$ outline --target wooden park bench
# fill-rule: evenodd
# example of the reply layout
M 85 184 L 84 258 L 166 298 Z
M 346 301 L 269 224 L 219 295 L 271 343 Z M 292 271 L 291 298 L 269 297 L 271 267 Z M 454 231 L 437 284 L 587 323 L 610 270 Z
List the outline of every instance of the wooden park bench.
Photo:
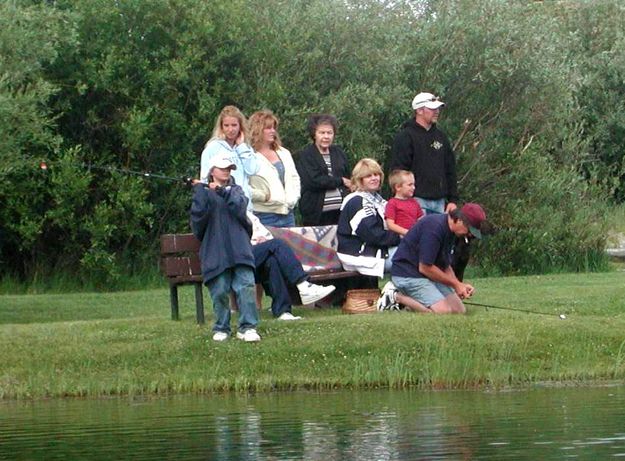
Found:
M 201 265 L 199 257 L 200 241 L 191 233 L 185 234 L 163 234 L 160 239 L 161 247 L 161 268 L 169 283 L 170 291 L 171 314 L 172 320 L 179 320 L 179 312 L 178 286 L 193 284 L 195 289 L 196 315 L 198 324 L 205 324 L 203 294 L 203 281 L 201 273 Z
M 359 273 L 352 271 L 345 271 L 340 264 L 336 255 L 336 226 L 315 226 L 317 227 L 275 228 L 269 228 L 275 238 L 282 238 L 294 251 L 304 269 L 310 276 L 310 282 L 316 283 L 350 277 L 357 277 Z M 199 253 L 200 243 L 192 233 L 184 234 L 165 234 L 161 236 L 161 268 L 169 283 L 170 289 L 171 316 L 173 320 L 179 320 L 179 308 L 178 287 L 182 285 L 194 285 L 195 291 L 196 317 L 198 324 L 205 324 L 203 292 L 203 283 Z M 295 304 L 302 303 L 300 299 L 295 299 L 298 295 L 295 289 L 291 295 Z M 319 264 L 315 265 L 316 260 Z

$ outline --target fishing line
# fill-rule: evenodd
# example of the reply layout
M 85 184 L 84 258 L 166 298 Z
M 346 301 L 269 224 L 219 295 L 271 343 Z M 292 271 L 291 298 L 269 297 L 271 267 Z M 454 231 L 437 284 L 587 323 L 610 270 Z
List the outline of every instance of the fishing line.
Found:
M 97 170 L 113 172 L 129 175 L 139 176 L 148 179 L 158 179 L 172 182 L 181 183 L 181 182 L 186 185 L 192 185 L 193 178 L 189 177 L 182 177 L 178 178 L 160 174 L 139 171 L 108 166 L 101 166 L 83 163 L 73 163 L 70 165 L 89 170 Z M 48 171 L 48 162 L 42 161 L 39 166 L 41 170 Z
M 515 311 L 520 312 L 529 313 L 542 315 L 555 316 L 563 320 L 567 318 L 565 314 L 559 314 L 543 312 L 517 308 L 500 306 L 493 305 L 473 302 L 465 301 L 463 299 L 463 303 L 469 305 L 484 307 L 487 309 L 490 308 L 498 309 Z

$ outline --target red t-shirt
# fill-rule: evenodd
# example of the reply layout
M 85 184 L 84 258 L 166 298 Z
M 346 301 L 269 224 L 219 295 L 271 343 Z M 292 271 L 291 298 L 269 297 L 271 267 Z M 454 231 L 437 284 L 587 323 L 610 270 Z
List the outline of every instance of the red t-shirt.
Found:
M 396 224 L 406 229 L 410 229 L 416 222 L 420 218 L 424 215 L 424 213 L 416 199 L 412 198 L 408 199 L 400 199 L 393 197 L 387 203 L 385 211 L 385 218 L 393 219 Z

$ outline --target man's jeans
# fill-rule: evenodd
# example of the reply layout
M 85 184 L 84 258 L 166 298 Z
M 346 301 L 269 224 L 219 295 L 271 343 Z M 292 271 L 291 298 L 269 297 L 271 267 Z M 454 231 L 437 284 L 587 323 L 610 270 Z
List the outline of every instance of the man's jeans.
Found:
M 418 197 L 414 197 L 417 201 L 426 215 L 433 214 L 441 214 L 445 212 L 445 199 L 436 199 L 434 200 L 430 199 L 426 199 Z
M 291 299 L 289 294 L 288 285 L 294 285 L 308 279 L 308 277 L 292 250 L 283 240 L 273 239 L 254 245 L 252 248 L 255 259 L 257 278 L 267 293 L 272 299 L 271 309 L 274 316 L 278 317 L 285 312 L 291 312 Z

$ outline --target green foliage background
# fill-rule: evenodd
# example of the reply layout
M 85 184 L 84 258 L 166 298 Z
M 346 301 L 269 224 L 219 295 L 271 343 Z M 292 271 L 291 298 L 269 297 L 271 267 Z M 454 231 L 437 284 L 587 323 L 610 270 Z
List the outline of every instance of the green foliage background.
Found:
M 171 184 L 81 168 L 82 163 L 164 173 L 171 176 L 197 175 L 200 153 L 221 107 L 234 103 L 247 113 L 270 107 L 281 119 L 280 135 L 294 154 L 308 142 L 304 127 L 308 113 L 334 112 L 341 122 L 338 139 L 353 161 L 368 156 L 387 161 L 390 143 L 402 122 L 411 116 L 410 101 L 417 91 L 428 90 L 442 95 L 447 105 L 439 123 L 456 145 L 462 199 L 483 202 L 500 232 L 479 248 L 476 259 L 484 273 L 526 273 L 603 268 L 608 203 L 625 198 L 625 104 L 624 36 L 620 21 L 625 7 L 619 0 L 552 2 L 517 1 L 267 0 L 260 4 L 242 0 L 138 0 L 130 2 L 100 0 L 12 1 L 0 2 L 0 276 L 32 281 L 65 274 L 98 287 L 114 287 L 124 276 L 156 265 L 158 234 L 188 230 L 189 191 Z M 50 162 L 47 173 L 38 168 L 41 159 Z

